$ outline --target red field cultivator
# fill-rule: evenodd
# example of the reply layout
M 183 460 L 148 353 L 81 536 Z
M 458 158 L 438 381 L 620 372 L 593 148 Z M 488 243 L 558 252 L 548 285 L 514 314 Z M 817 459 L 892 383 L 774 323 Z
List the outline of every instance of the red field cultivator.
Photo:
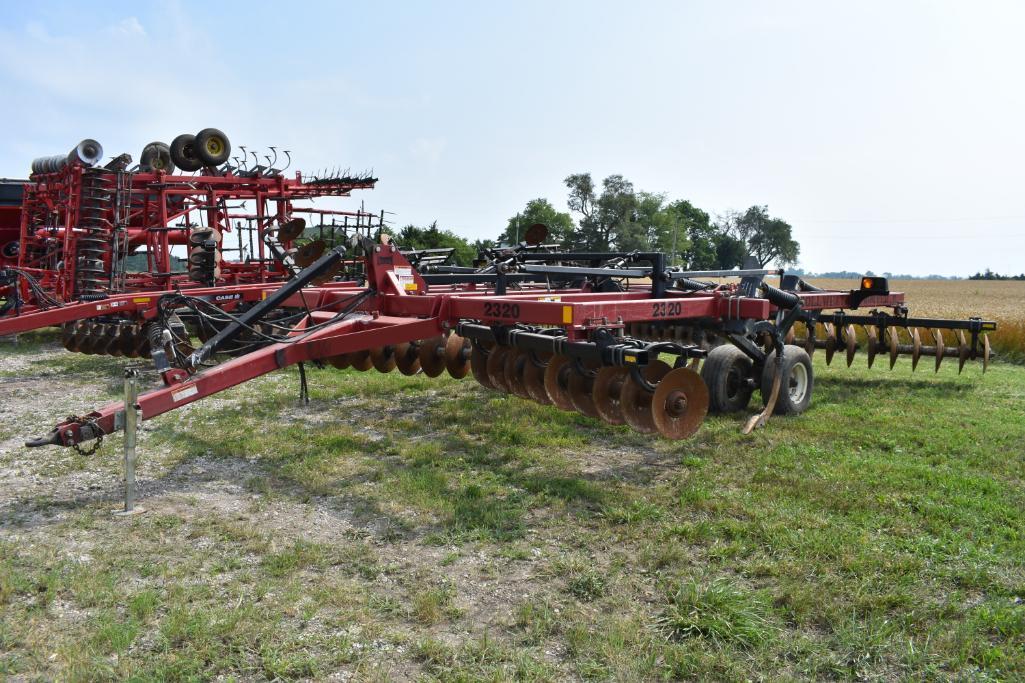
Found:
M 149 419 L 280 368 L 298 364 L 305 393 L 304 364 L 437 376 L 446 371 L 456 379 L 470 374 L 488 388 L 675 440 L 694 434 L 708 412 L 746 411 L 755 390 L 760 391 L 765 408 L 748 421 L 747 430 L 764 423 L 769 414 L 800 414 L 810 405 L 814 384 L 810 355 L 820 347 L 830 356 L 843 348 L 850 359 L 859 347 L 870 355 L 910 356 L 914 365 L 921 354 L 988 361 L 987 332 L 996 328 L 991 321 L 909 318 L 903 294 L 890 291 L 884 278 L 864 278 L 853 291 L 822 291 L 777 270 L 685 272 L 668 267 L 663 253 L 549 253 L 531 246 L 544 240 L 544 226 L 535 226 L 519 248 L 490 253 L 490 261 L 479 269 L 437 266 L 421 274 L 385 236 L 379 244 L 364 238 L 356 248 L 367 275 L 366 284 L 325 280 L 345 258 L 345 246 L 332 248 L 289 281 L 170 293 L 157 297 L 112 296 L 104 302 L 154 321 L 153 359 L 165 385 L 138 396 L 62 422 L 51 433 L 28 444 L 76 446 L 123 428 L 129 413 Z M 896 332 L 921 326 L 958 335 L 957 345 L 923 347 L 914 331 L 910 343 L 901 343 Z M 739 283 L 707 282 L 707 278 L 740 277 Z M 860 341 L 853 331 L 856 323 L 870 332 Z M 782 276 L 778 287 L 764 281 L 770 275 Z
M 274 147 L 261 165 L 256 154 L 241 148 L 241 157 L 231 157 L 231 144 L 221 131 L 207 129 L 196 135 L 180 135 L 169 145 L 154 142 L 143 148 L 141 163 L 132 167 L 130 155 L 122 154 L 101 167 L 102 147 L 94 140 L 83 140 L 69 154 L 35 159 L 30 180 L 0 183 L 0 336 L 55 325 L 64 327 L 63 341 L 69 350 L 117 355 L 148 355 L 152 327 L 132 301 L 184 290 L 199 296 L 218 296 L 208 290 L 283 281 L 319 257 L 333 241 L 321 239 L 327 230 L 334 241 L 365 237 L 382 227 L 383 215 L 313 206 L 312 199 L 349 196 L 355 190 L 374 188 L 376 179 L 366 174 L 327 172 L 313 176 L 285 176 L 291 153 L 280 169 Z M 342 263 L 324 279 L 342 273 Z

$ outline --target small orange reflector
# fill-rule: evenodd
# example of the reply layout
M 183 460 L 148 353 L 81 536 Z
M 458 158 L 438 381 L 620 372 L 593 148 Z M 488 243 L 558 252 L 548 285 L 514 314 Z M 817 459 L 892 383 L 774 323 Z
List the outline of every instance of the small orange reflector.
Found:
M 133 303 L 140 304 L 148 303 L 152 300 L 151 299 L 150 297 L 142 297 L 138 298 L 133 298 Z
M 573 322 L 573 307 L 567 305 L 563 307 L 563 322 L 568 324 Z
M 865 289 L 871 289 L 873 285 L 873 282 L 871 278 L 864 278 L 862 281 L 862 288 Z

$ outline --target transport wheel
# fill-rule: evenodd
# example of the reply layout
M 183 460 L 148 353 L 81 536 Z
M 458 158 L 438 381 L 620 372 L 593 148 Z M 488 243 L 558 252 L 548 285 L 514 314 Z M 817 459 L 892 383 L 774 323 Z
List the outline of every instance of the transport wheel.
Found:
M 170 174 L 174 172 L 175 168 L 170 152 L 169 146 L 162 142 L 157 141 L 150 143 L 144 147 L 140 156 L 140 165 L 144 170 L 163 171 Z
M 656 428 L 662 436 L 668 439 L 683 439 L 692 435 L 698 430 L 708 411 L 709 405 L 709 392 L 707 386 L 698 373 L 689 368 L 681 367 L 672 370 L 661 379 L 652 398 L 652 415 Z
M 420 371 L 421 366 L 418 354 L 418 350 L 411 342 L 406 342 L 395 345 L 394 354 L 396 361 L 396 365 L 402 375 L 408 376 L 412 376 L 416 374 Z
M 617 425 L 625 424 L 625 420 L 620 401 L 622 390 L 625 383 L 630 381 L 628 367 L 605 366 L 601 368 L 593 382 L 592 399 L 599 417 L 608 424 Z
M 475 379 L 484 387 L 490 389 L 496 389 L 496 387 L 492 384 L 487 372 L 487 361 L 489 353 L 477 344 L 473 344 L 470 358 L 471 370 Z
M 184 134 L 176 137 L 172 142 L 169 149 L 173 164 L 184 171 L 191 172 L 198 171 L 204 164 L 198 157 L 195 150 L 195 136 L 190 134 Z
M 524 367 L 523 374 L 523 382 L 531 399 L 542 405 L 551 405 L 552 401 L 547 392 L 544 381 L 547 364 L 553 355 L 549 353 L 540 358 L 534 353 L 527 351 L 527 362 Z
M 349 354 L 351 367 L 359 371 L 364 372 L 373 367 L 373 361 L 368 350 L 363 350 Z
M 226 135 L 217 129 L 207 128 L 196 134 L 194 149 L 197 158 L 206 166 L 216 167 L 226 162 L 230 157 L 231 148 L 230 143 Z
M 331 356 L 326 359 L 326 362 L 335 368 L 341 370 L 350 367 L 351 362 L 350 359 L 349 354 L 338 354 L 340 355 Z
M 462 379 L 467 375 L 470 369 L 470 362 L 469 357 L 471 344 L 469 339 L 460 336 L 452 332 L 447 339 L 445 349 L 445 366 L 451 376 L 456 379 Z
M 657 428 L 652 415 L 652 401 L 654 394 L 628 377 L 623 386 L 620 397 L 620 403 L 625 421 L 634 429 L 643 433 L 656 433 Z M 648 365 L 642 372 L 643 377 L 650 383 L 656 383 L 671 371 L 670 366 L 664 362 L 656 360 Z
M 797 415 L 805 411 L 810 404 L 814 383 L 811 359 L 802 347 L 787 344 L 784 348 L 782 371 L 783 380 L 774 410 L 775 415 Z M 768 402 L 776 369 L 775 359 L 777 354 L 773 352 L 767 356 L 761 379 L 761 391 L 764 402 Z
M 443 373 L 445 369 L 445 363 L 444 352 L 446 341 L 441 335 L 422 341 L 419 350 L 419 360 L 421 368 L 425 375 L 432 378 L 437 377 Z
M 504 371 L 504 376 L 505 382 L 511 393 L 523 399 L 530 400 L 531 398 L 524 381 L 524 375 L 526 368 L 530 363 L 528 352 L 518 349 L 514 349 L 506 355 Z
M 707 387 L 709 395 L 709 412 L 722 414 L 742 411 L 749 405 L 753 391 L 749 381 L 753 364 L 750 358 L 737 347 L 730 344 L 717 346 L 709 352 L 700 373 Z
M 594 418 L 600 418 L 600 414 L 597 409 L 593 397 L 593 389 L 595 377 L 590 374 L 582 374 L 574 364 L 573 370 L 569 377 L 568 389 L 571 402 L 575 410 L 583 415 Z M 597 363 L 585 363 L 584 368 L 590 370 L 596 369 Z
M 575 372 L 569 357 L 562 355 L 555 355 L 547 366 L 544 377 L 544 384 L 548 395 L 552 403 L 561 410 L 572 411 L 574 407 L 569 392 L 569 382 L 571 374 Z
M 393 347 L 389 345 L 379 347 L 375 347 L 370 350 L 370 355 L 373 366 L 381 373 L 388 373 L 395 369 L 397 363 Z
M 495 346 L 488 355 L 486 366 L 487 375 L 493 387 L 498 390 L 509 393 L 510 389 L 505 376 L 505 365 L 507 358 L 511 351 L 510 347 L 502 346 Z

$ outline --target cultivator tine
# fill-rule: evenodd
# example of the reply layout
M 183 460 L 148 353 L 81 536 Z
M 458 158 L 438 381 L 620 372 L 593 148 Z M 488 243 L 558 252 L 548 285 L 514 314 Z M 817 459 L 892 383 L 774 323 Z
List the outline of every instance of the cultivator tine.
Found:
M 837 338 L 835 328 L 832 323 L 824 323 L 824 328 L 826 336 L 825 342 L 826 360 L 827 366 L 831 364 L 835 352 L 837 347 Z
M 938 372 L 943 359 L 945 350 L 942 332 L 938 329 L 934 329 L 933 334 L 935 342 L 935 368 L 934 372 Z
M 853 325 L 851 324 L 846 326 L 844 335 L 846 344 L 846 358 L 847 366 L 850 367 L 857 351 L 857 342 L 855 330 Z
M 878 341 L 876 328 L 872 326 L 866 327 L 867 347 L 868 358 L 867 360 L 868 368 L 871 369 L 876 355 Z
M 967 343 L 963 330 L 957 330 L 956 335 L 958 342 L 958 348 L 959 368 L 958 373 L 961 374 L 966 361 L 971 356 L 971 350 Z

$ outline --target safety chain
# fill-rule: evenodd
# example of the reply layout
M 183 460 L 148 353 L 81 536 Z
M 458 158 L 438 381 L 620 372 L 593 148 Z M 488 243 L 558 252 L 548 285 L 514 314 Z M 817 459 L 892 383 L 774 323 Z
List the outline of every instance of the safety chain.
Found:
M 90 425 L 97 435 L 94 443 L 88 450 L 83 448 L 77 443 L 72 444 L 72 448 L 81 456 L 89 456 L 95 454 L 99 449 L 102 444 L 104 433 L 94 418 L 88 417 L 80 417 L 72 415 L 67 418 L 67 421 L 72 421 L 77 423 L 81 426 Z

